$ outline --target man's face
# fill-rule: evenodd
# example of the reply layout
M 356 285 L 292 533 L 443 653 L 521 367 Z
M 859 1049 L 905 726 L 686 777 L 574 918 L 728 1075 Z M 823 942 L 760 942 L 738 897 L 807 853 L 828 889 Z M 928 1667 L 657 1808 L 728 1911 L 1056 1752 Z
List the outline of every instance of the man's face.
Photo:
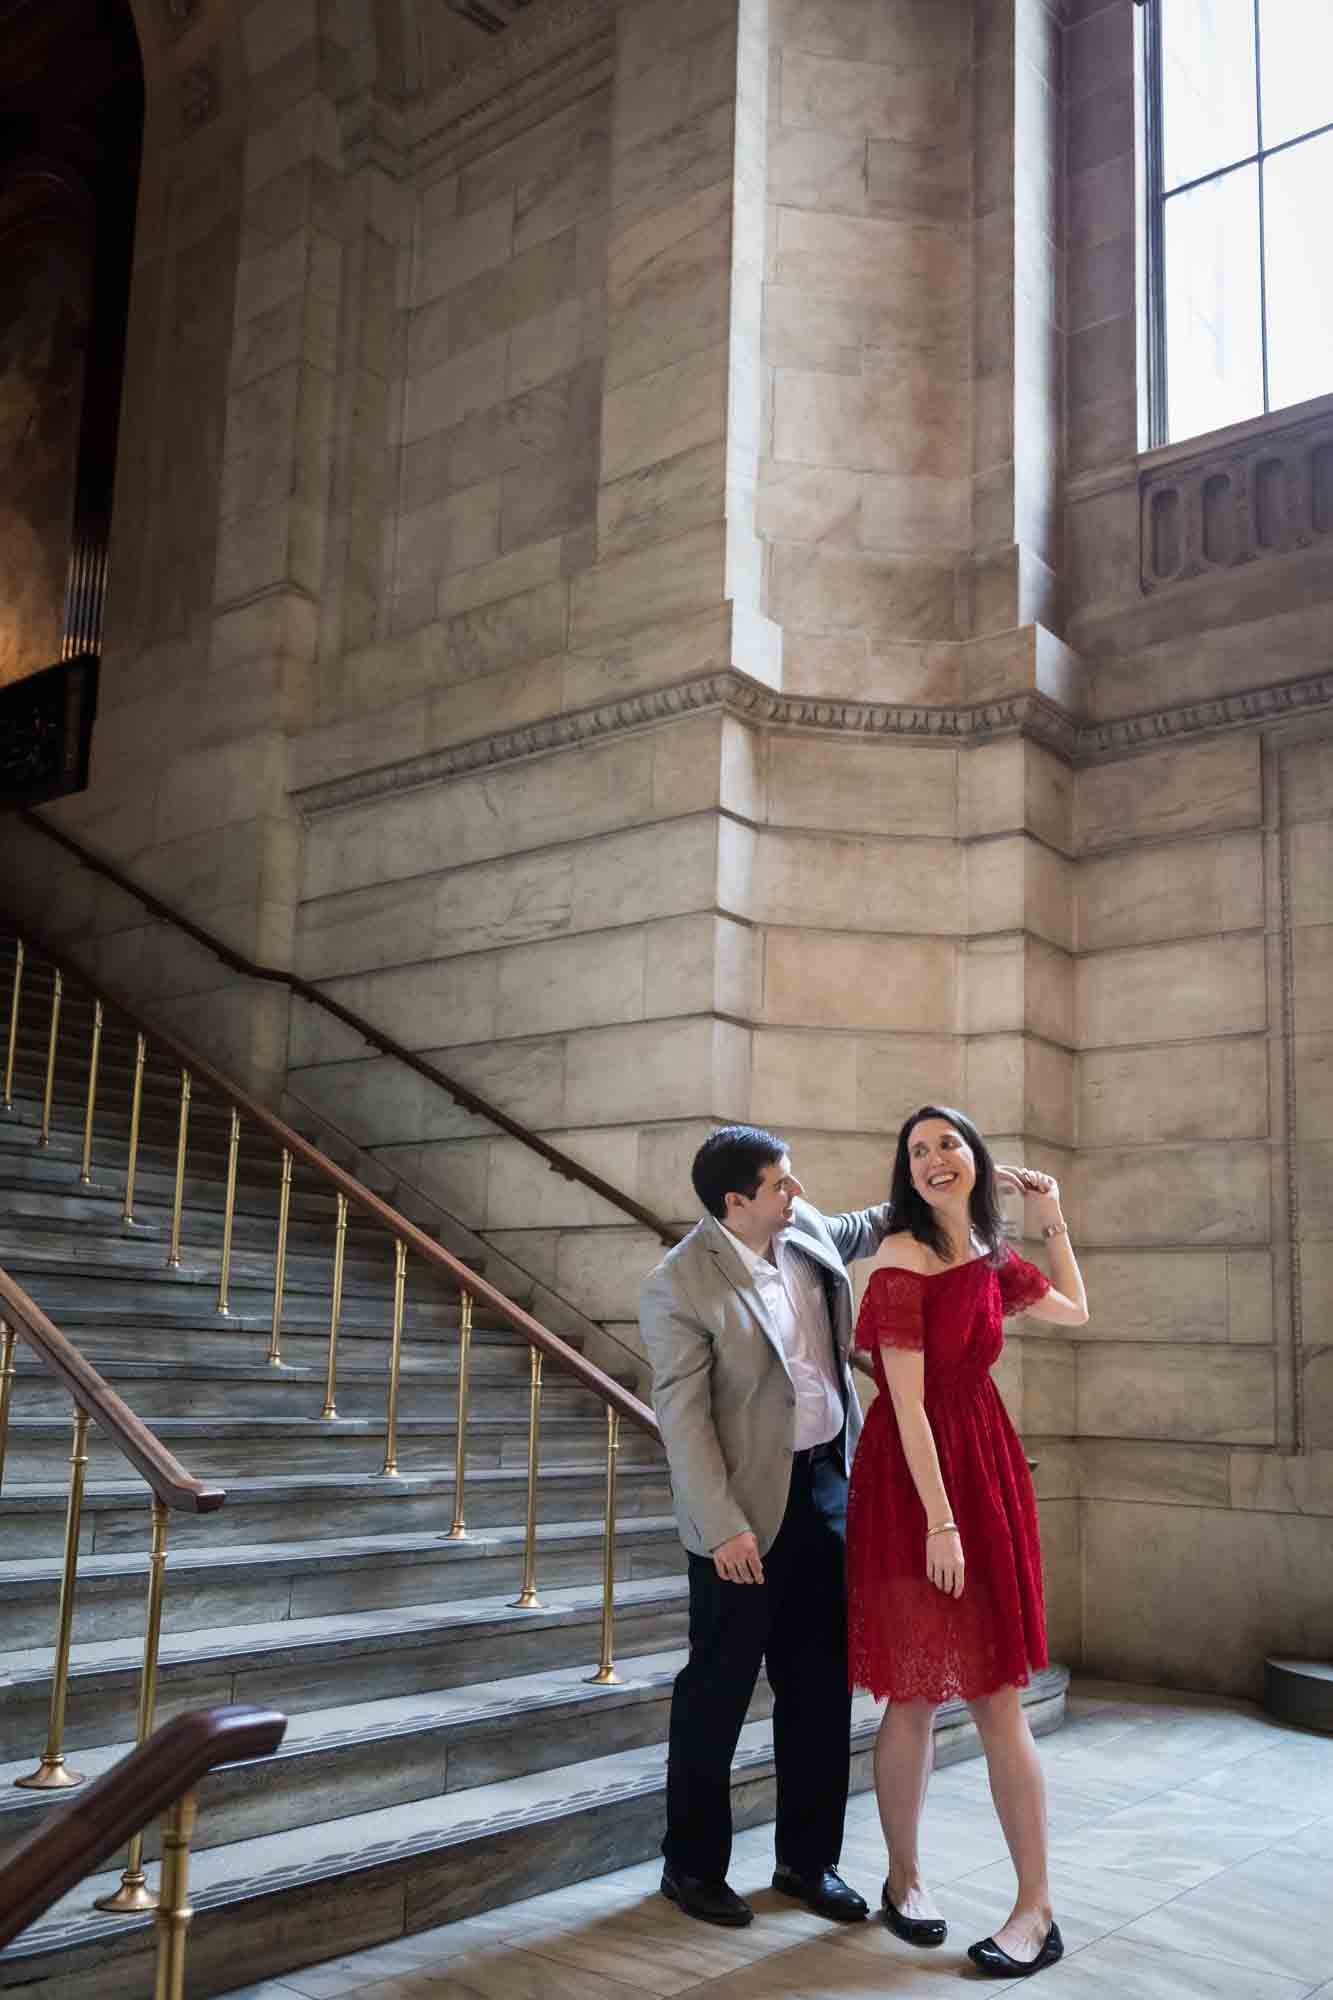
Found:
M 781 1159 L 764 1167 L 755 1193 L 751 1198 L 734 1192 L 727 1195 L 728 1222 L 743 1225 L 747 1232 L 758 1236 L 764 1232 L 771 1236 L 786 1227 L 792 1219 L 794 1200 L 805 1192 L 792 1171 L 790 1157 L 784 1154 Z

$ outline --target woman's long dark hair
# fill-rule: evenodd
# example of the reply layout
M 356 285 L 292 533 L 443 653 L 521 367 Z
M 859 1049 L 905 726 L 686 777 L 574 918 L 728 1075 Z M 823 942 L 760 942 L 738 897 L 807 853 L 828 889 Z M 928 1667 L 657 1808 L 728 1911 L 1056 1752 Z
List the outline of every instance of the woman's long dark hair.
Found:
M 944 1262 L 953 1250 L 935 1210 L 921 1197 L 912 1180 L 909 1149 L 911 1131 L 924 1120 L 938 1119 L 949 1123 L 961 1134 L 973 1153 L 976 1180 L 970 1197 L 970 1224 L 991 1262 L 998 1262 L 1005 1245 L 994 1161 L 988 1146 L 972 1122 L 956 1109 L 926 1104 L 911 1114 L 900 1129 L 894 1163 L 889 1205 L 888 1233 L 908 1231 L 914 1238 L 932 1249 Z

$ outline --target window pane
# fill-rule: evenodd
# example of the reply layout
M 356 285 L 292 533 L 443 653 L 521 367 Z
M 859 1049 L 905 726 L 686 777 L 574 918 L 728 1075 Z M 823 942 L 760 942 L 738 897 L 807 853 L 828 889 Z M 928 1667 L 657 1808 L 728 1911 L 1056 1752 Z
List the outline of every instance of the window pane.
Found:
M 1263 141 L 1267 148 L 1333 122 L 1333 9 L 1323 0 L 1261 0 L 1260 38 L 1263 97 Z
M 1260 305 L 1257 167 L 1246 167 L 1171 198 L 1165 205 L 1167 376 L 1169 437 L 1175 441 L 1263 413 Z
M 1167 190 L 1251 156 L 1257 149 L 1257 126 L 1253 0 L 1161 0 L 1164 185 Z
M 1270 388 L 1270 405 L 1276 408 L 1333 391 L 1333 266 L 1328 253 L 1328 209 L 1333 177 L 1333 137 L 1333 132 L 1292 147 L 1266 162 L 1264 200 Z

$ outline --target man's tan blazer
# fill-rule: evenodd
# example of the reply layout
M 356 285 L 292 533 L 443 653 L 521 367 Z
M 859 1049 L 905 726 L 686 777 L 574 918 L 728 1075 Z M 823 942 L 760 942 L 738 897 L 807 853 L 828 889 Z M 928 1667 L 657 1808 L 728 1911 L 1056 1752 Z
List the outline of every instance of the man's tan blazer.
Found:
M 718 1221 L 708 1216 L 655 1267 L 642 1288 L 640 1325 L 653 1372 L 653 1397 L 669 1460 L 679 1533 L 688 1551 L 703 1556 L 745 1529 L 755 1533 L 762 1554 L 772 1545 L 782 1521 L 790 1484 L 796 1399 L 780 1335 L 760 1297 L 734 1239 Z M 861 1416 L 849 1362 L 854 1324 L 853 1297 L 846 1264 L 874 1253 L 887 1230 L 888 1206 L 829 1217 L 798 1199 L 787 1239 L 818 1268 L 828 1303 L 836 1366 L 847 1414 L 842 1443 L 848 1470 L 860 1430 Z

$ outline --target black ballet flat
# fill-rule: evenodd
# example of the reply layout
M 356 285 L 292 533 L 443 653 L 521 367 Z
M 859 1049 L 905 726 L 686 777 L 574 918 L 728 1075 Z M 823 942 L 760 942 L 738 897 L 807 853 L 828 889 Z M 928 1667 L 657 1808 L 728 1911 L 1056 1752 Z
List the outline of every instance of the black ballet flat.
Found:
M 936 1948 L 943 1944 L 947 1936 L 947 1925 L 944 1919 L 913 1919 L 904 1915 L 889 1899 L 887 1879 L 882 1889 L 881 1906 L 882 1922 L 904 1941 L 919 1948 Z
M 969 1946 L 967 1957 L 988 1977 L 1009 1979 L 1030 1976 L 1060 1961 L 1064 1951 L 1063 1941 L 1057 1924 L 1053 1922 L 1037 1957 L 1027 1962 L 1016 1960 L 995 1943 L 994 1938 L 987 1938 Z

